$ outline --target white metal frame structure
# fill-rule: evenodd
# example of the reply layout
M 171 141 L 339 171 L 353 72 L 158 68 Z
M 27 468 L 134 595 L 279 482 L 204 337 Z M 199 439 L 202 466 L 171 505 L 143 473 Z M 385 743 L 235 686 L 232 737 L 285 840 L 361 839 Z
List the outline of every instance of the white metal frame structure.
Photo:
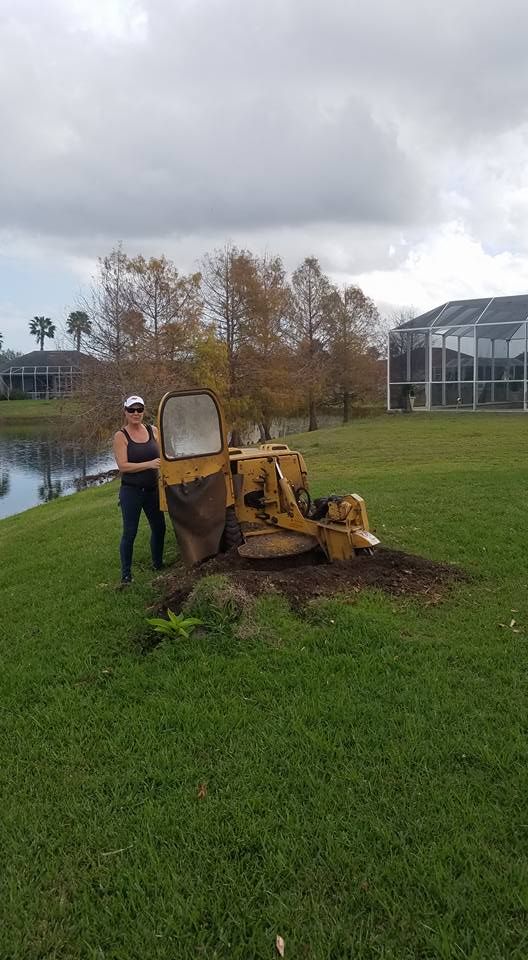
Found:
M 408 408 L 410 395 L 414 395 L 414 408 L 429 410 L 448 409 L 491 410 L 528 410 L 527 358 L 528 354 L 528 294 L 519 296 L 450 301 L 395 328 L 388 335 L 387 406 L 389 411 Z
M 74 391 L 81 372 L 78 366 L 68 365 L 26 365 L 18 366 L 14 363 L 0 374 L 0 387 L 3 380 L 4 392 L 9 396 L 14 390 L 23 392 L 33 399 L 49 399 L 73 395 Z

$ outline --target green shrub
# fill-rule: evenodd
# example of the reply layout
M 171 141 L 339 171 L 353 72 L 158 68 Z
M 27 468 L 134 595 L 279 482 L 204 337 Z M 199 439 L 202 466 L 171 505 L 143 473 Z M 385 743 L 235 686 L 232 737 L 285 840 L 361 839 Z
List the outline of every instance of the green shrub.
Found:
M 14 389 L 9 392 L 9 394 L 4 393 L 0 393 L 0 401 L 5 400 L 27 400 L 31 399 L 29 395 L 22 390 Z

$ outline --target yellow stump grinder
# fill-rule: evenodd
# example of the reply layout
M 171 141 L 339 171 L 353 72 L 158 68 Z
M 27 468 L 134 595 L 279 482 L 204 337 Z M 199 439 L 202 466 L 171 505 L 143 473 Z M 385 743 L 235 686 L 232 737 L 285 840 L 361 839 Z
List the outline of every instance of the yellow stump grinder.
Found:
M 370 532 L 365 502 L 356 494 L 321 498 L 312 502 L 309 492 L 306 464 L 301 454 L 278 442 L 264 443 L 257 447 L 228 448 L 223 412 L 218 398 L 211 390 L 197 389 L 165 393 L 158 409 L 161 446 L 160 493 L 161 507 L 169 513 L 184 562 L 191 565 L 235 547 L 243 557 L 259 559 L 291 556 L 316 549 L 322 550 L 330 562 L 351 560 L 358 552 L 371 551 L 380 541 Z

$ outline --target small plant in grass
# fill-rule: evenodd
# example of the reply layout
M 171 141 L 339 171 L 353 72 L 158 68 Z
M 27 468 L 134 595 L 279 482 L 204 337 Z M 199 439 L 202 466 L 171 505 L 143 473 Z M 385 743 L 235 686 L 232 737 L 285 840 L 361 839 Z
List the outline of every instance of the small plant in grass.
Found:
M 176 614 L 168 608 L 167 613 L 169 619 L 159 618 L 147 618 L 147 622 L 153 627 L 155 632 L 171 637 L 183 638 L 188 639 L 196 626 L 203 625 L 204 621 L 195 617 L 186 617 L 184 613 Z

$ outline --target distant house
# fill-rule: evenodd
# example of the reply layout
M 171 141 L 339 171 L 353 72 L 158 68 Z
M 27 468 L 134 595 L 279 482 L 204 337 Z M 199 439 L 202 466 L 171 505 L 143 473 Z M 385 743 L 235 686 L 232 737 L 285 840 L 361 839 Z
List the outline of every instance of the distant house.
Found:
M 34 399 L 48 399 L 72 395 L 80 378 L 82 368 L 94 361 L 92 357 L 76 351 L 54 351 L 38 350 L 16 358 L 0 369 L 0 393 L 9 396 L 22 393 Z
M 415 396 L 414 409 L 430 410 L 451 408 L 528 411 L 528 294 L 488 297 L 448 301 L 419 316 L 409 319 L 389 333 L 388 409 L 400 409 L 411 387 Z

